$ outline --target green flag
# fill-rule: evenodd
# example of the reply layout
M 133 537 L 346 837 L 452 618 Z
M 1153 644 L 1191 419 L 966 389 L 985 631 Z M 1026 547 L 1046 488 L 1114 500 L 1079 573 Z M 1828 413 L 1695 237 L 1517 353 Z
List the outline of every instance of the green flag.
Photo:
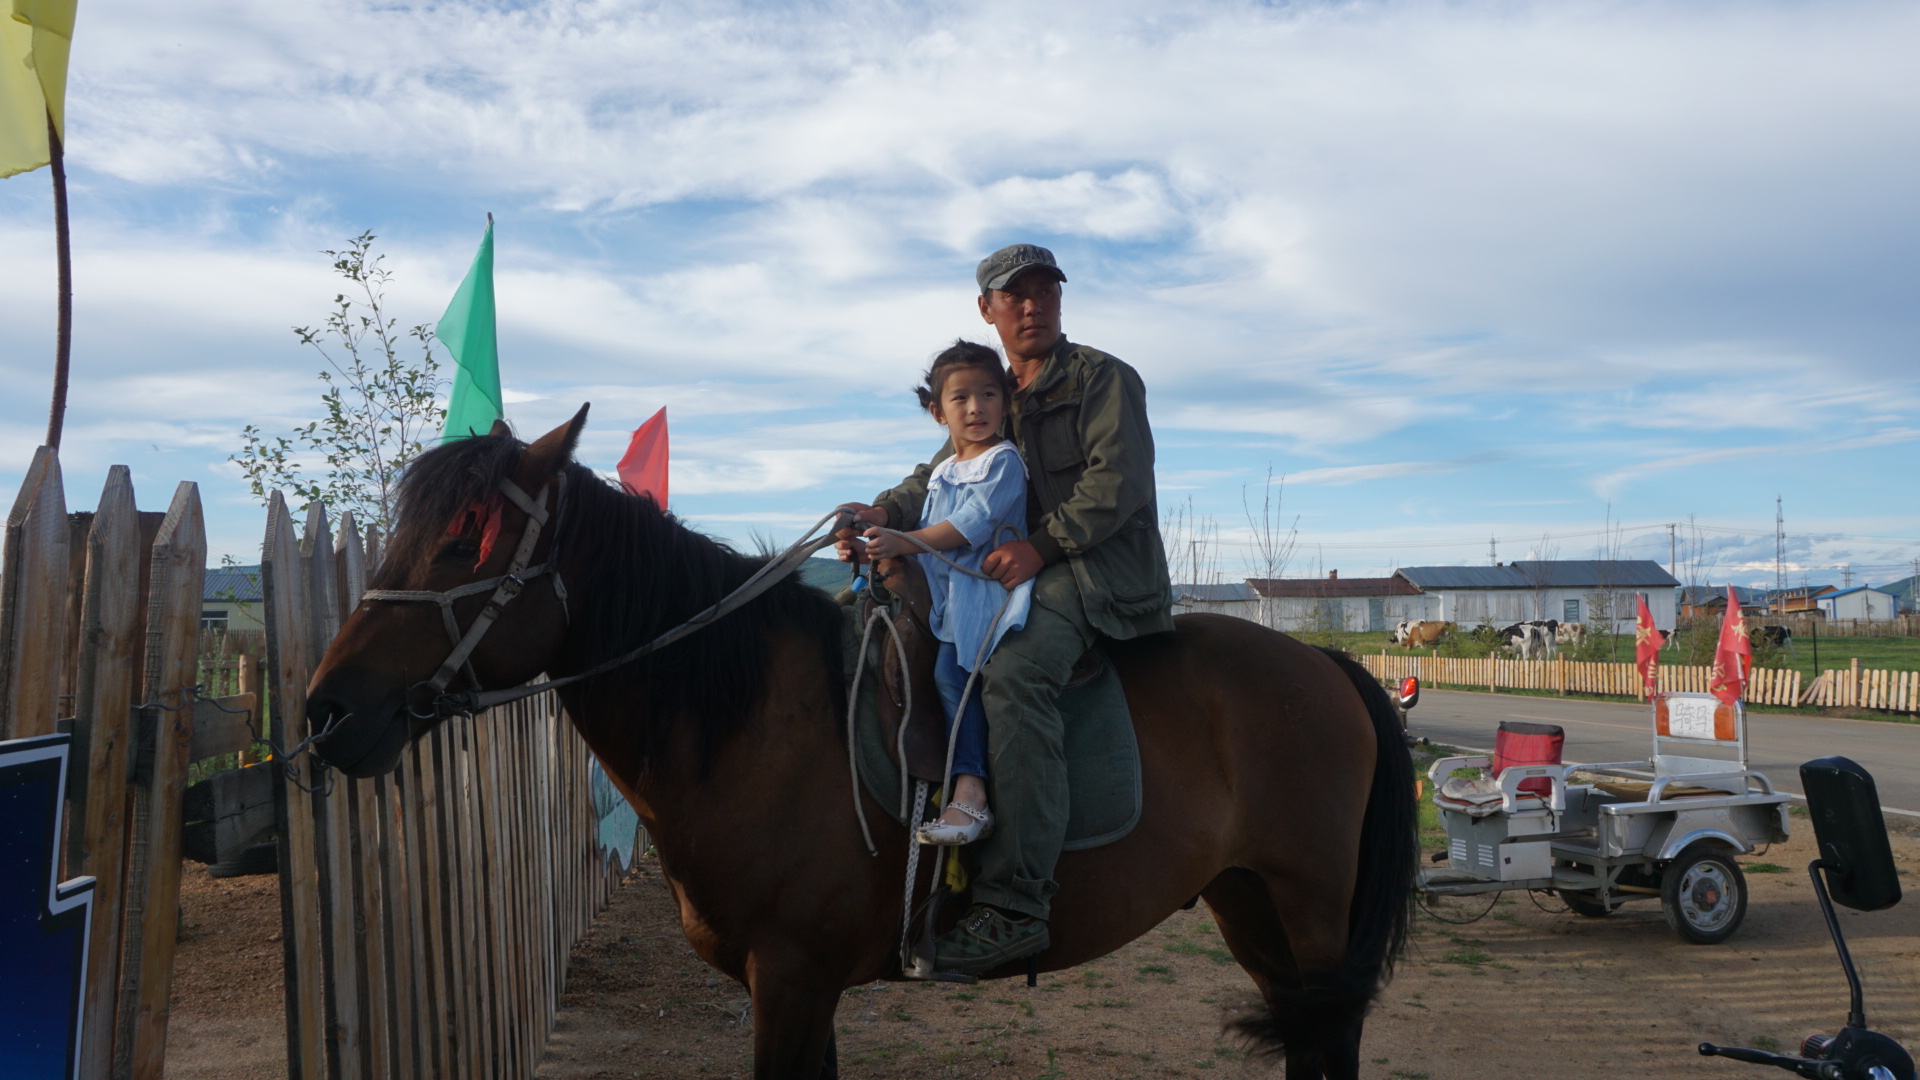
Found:
M 490 214 L 487 229 L 468 274 L 436 327 L 436 336 L 447 347 L 457 363 L 441 442 L 487 433 L 496 419 L 504 418 L 498 363 L 493 275 L 493 224 Z

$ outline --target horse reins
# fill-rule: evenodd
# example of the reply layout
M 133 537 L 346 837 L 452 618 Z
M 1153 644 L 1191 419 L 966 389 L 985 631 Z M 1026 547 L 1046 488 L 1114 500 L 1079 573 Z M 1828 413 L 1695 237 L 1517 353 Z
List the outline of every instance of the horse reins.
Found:
M 414 590 L 367 590 L 361 600 L 434 603 L 439 606 L 452 649 L 433 676 L 409 689 L 407 708 L 417 718 L 461 716 L 529 697 L 600 675 L 677 642 L 747 604 L 798 569 L 806 559 L 833 542 L 835 529 L 817 538 L 813 535 L 826 523 L 847 515 L 838 508 L 824 516 L 778 558 L 769 561 L 721 600 L 637 648 L 574 675 L 506 690 L 483 691 L 469 658 L 504 610 L 532 579 L 551 574 L 555 592 L 566 612 L 567 595 L 553 549 L 541 565 L 528 566 L 550 514 L 545 505 L 548 487 L 531 497 L 510 479 L 502 479 L 499 491 L 529 517 L 507 573 L 444 591 Z M 489 591 L 494 592 L 472 624 L 462 633 L 452 607 L 454 601 Z M 426 712 L 416 708 L 413 691 L 425 686 L 433 695 Z M 446 689 L 463 669 L 472 689 L 452 694 Z M 562 473 L 555 486 L 555 514 L 564 506 L 566 476 Z M 554 531 L 555 550 L 560 538 L 557 522 Z

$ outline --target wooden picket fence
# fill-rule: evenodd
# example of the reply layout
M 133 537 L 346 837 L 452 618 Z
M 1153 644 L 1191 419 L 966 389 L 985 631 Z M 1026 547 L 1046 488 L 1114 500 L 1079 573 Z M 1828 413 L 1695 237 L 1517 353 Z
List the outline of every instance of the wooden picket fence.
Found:
M 1855 658 L 1848 669 L 1826 669 L 1810 684 L 1804 703 L 1826 707 L 1859 707 L 1912 713 L 1920 711 L 1920 672 L 1871 669 L 1862 669 Z
M 550 693 L 467 720 L 446 721 L 408 749 L 395 773 L 366 781 L 315 773 L 307 757 L 281 789 L 286 809 L 280 849 L 291 1080 L 530 1077 L 551 1031 L 571 947 L 581 939 L 617 881 L 598 845 L 588 774 L 590 754 Z M 312 505 L 299 532 L 278 492 L 271 496 L 262 563 L 272 704 L 287 747 L 306 737 L 305 694 L 315 663 L 364 590 L 378 537 L 363 536 L 343 514 L 336 540 L 323 506 Z
M 1445 685 L 1480 688 L 1550 690 L 1565 694 L 1592 694 L 1646 698 L 1639 672 L 1633 663 L 1581 662 L 1559 657 L 1543 660 L 1394 655 L 1383 652 L 1359 657 L 1369 671 L 1384 682 L 1396 682 L 1408 676 L 1417 676 L 1423 685 Z M 1781 669 L 1755 669 L 1748 684 L 1746 701 L 1756 704 L 1798 705 L 1802 697 L 1799 672 Z M 1706 692 L 1710 667 L 1662 664 L 1659 669 L 1658 684 L 1662 692 Z
M 255 698 L 248 693 L 210 700 L 197 691 L 202 587 L 207 547 L 197 485 L 179 483 L 166 513 L 138 511 L 129 469 L 116 465 L 109 471 L 96 511 L 68 515 L 58 455 L 45 446 L 36 452 L 6 524 L 4 576 L 0 583 L 0 740 L 70 731 L 73 741 L 61 878 L 96 878 L 84 984 L 79 1075 L 87 1080 L 143 1080 L 163 1076 L 182 864 L 182 803 L 191 762 L 231 754 L 250 745 Z

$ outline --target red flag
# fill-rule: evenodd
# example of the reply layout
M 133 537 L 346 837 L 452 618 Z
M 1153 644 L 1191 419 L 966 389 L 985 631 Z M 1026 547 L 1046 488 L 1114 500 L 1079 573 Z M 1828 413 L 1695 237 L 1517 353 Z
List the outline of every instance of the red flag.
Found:
M 634 432 L 629 446 L 616 469 L 622 482 L 637 495 L 650 496 L 661 509 L 666 509 L 668 497 L 669 444 L 666 410 L 664 406 Z
M 1752 651 L 1743 617 L 1733 586 L 1728 586 L 1728 603 L 1718 642 L 1710 675 L 1708 689 L 1725 704 L 1732 705 L 1742 697 L 1745 685 L 1752 666 Z
M 1635 638 L 1636 666 L 1640 672 L 1648 698 L 1658 694 L 1658 654 L 1665 641 L 1665 636 L 1656 626 L 1644 594 L 1639 594 Z

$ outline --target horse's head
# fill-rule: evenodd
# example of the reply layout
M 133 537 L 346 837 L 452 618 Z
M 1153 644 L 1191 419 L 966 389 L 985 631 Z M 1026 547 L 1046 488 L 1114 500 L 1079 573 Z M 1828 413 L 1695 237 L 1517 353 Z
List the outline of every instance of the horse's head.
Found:
M 487 435 L 452 442 L 423 453 L 408 468 L 400 486 L 397 520 L 368 593 L 331 643 L 308 688 L 307 712 L 312 731 L 329 731 L 313 745 L 318 756 L 352 777 L 376 776 L 393 769 L 406 745 L 443 718 L 435 703 L 442 693 L 515 686 L 546 670 L 566 636 L 567 618 L 555 567 L 539 572 L 556 550 L 563 475 L 587 415 L 585 405 L 574 418 L 528 446 L 517 441 L 501 422 Z M 510 594 L 519 579 L 526 583 L 476 635 L 472 631 L 506 586 Z M 540 515 L 546 517 L 529 550 L 523 543 Z M 456 654 L 456 639 L 472 650 L 463 663 Z

